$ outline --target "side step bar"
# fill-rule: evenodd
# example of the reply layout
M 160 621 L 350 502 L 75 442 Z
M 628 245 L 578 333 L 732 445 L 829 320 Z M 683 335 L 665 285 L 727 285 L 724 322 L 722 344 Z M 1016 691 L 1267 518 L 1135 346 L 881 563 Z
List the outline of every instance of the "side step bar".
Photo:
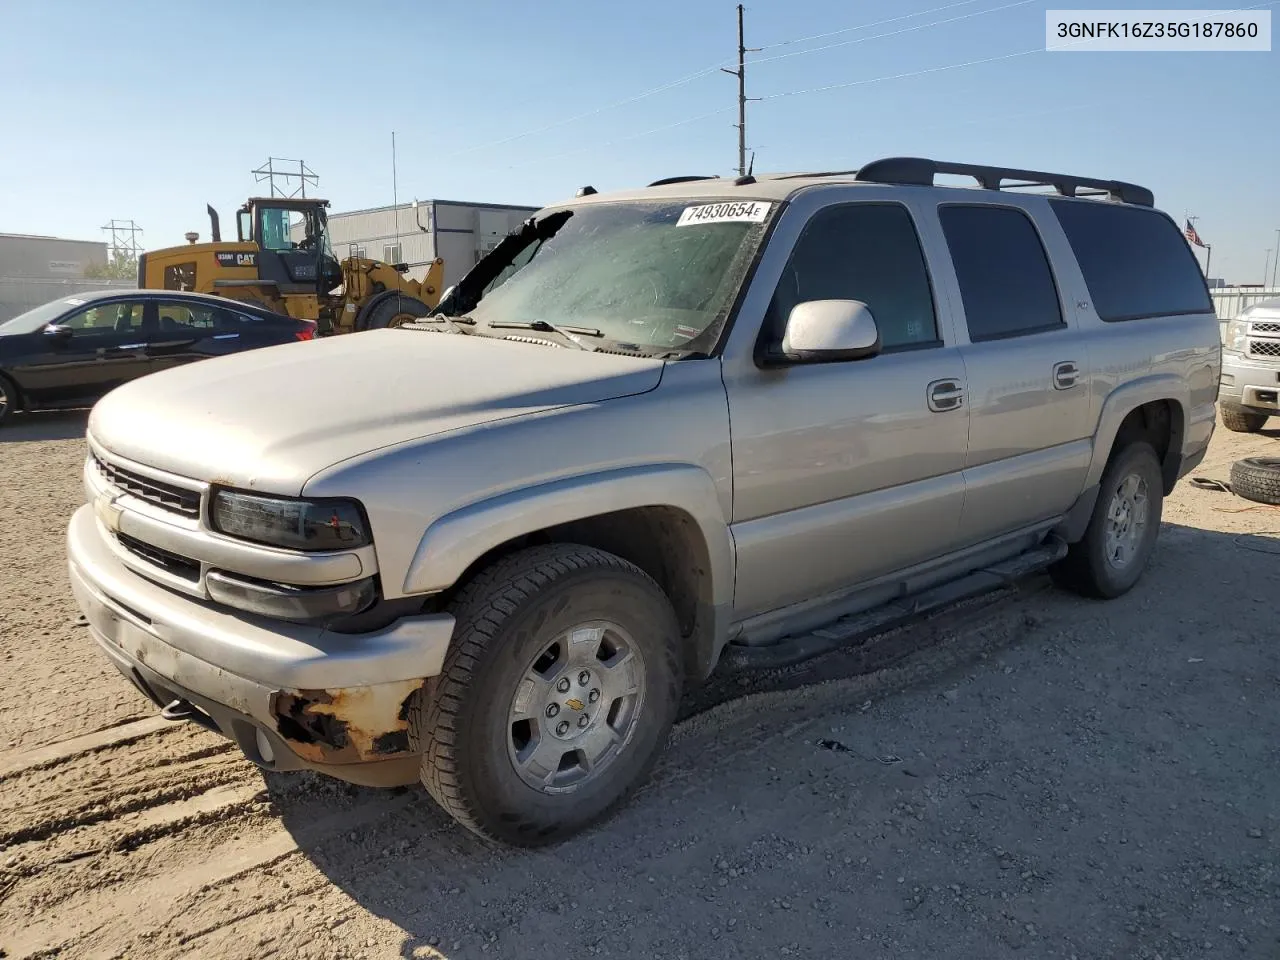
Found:
M 957 579 L 863 612 L 840 618 L 810 632 L 784 638 L 775 643 L 757 647 L 731 643 L 725 648 L 720 660 L 720 669 L 729 672 L 787 667 L 851 644 L 856 641 L 911 622 L 964 600 L 993 591 L 1044 569 L 1065 557 L 1068 547 L 1061 539 L 1052 538 L 1044 544 L 1004 561 L 974 571 Z

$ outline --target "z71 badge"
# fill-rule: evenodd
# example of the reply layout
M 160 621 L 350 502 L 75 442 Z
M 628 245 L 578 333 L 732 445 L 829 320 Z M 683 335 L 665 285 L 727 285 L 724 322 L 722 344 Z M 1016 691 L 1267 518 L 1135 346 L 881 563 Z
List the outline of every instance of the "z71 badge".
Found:
M 215 254 L 218 264 L 224 267 L 256 267 L 256 253 L 250 252 L 219 252 Z

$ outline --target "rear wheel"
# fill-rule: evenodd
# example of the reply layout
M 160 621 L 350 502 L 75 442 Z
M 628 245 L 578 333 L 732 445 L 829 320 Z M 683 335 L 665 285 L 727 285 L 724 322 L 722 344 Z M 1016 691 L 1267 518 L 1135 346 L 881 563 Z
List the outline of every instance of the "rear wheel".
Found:
M 373 307 L 366 319 L 363 329 L 379 329 L 397 326 L 429 315 L 430 309 L 421 301 L 413 297 L 402 295 L 391 295 Z
M 0 373 L 0 424 L 4 423 L 17 407 L 18 403 L 18 394 L 16 388 L 8 378 Z
M 1264 427 L 1268 417 L 1264 414 L 1254 413 L 1236 405 L 1223 403 L 1220 410 L 1223 425 L 1229 431 L 1241 433 L 1256 433 Z
M 679 629 L 671 605 L 657 584 L 632 564 L 602 550 L 556 543 L 522 550 L 496 562 L 463 589 L 452 606 L 458 625 L 440 678 L 410 707 L 411 738 L 423 755 L 421 777 L 429 793 L 460 823 L 483 837 L 522 846 L 543 845 L 583 829 L 618 805 L 647 775 L 662 748 L 675 717 L 682 684 Z
M 1131 589 L 1143 573 L 1155 545 L 1162 515 L 1163 481 L 1159 461 L 1151 444 L 1136 441 L 1118 452 L 1104 472 L 1091 519 L 1083 538 L 1071 546 L 1067 556 L 1049 571 L 1056 583 L 1082 595 L 1105 599 L 1117 597 Z

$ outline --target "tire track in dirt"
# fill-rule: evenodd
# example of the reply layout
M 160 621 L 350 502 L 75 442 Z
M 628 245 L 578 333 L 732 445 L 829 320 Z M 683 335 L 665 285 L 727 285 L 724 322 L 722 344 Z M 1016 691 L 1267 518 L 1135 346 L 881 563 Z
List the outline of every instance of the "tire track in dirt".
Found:
M 0 811 L 8 835 L 29 838 L 0 854 L 0 860 L 20 852 L 22 864 L 0 874 L 0 927 L 17 930 L 6 946 L 12 957 L 117 955 L 126 944 L 154 957 L 187 956 L 197 942 L 216 941 L 231 927 L 327 888 L 324 883 L 288 888 L 246 906 L 225 889 L 246 874 L 259 874 L 303 849 L 359 830 L 413 804 L 426 804 L 418 791 L 377 794 L 311 775 L 265 778 L 232 745 L 198 728 L 179 726 L 133 742 L 97 748 L 9 778 Z M 745 719 L 775 726 L 774 735 L 796 724 L 776 723 L 778 713 L 795 710 L 797 688 L 815 705 L 853 690 L 878 696 L 954 665 L 956 657 L 976 655 L 956 638 L 985 636 L 989 645 L 1003 642 L 1025 622 L 1025 605 L 1045 587 L 1034 580 L 1023 587 L 972 600 L 948 612 L 876 636 L 796 667 L 718 679 L 696 691 L 672 737 L 676 744 L 705 740 L 706 736 Z M 665 784 L 714 773 L 717 761 L 702 753 L 694 771 L 680 749 L 656 773 Z M 280 806 L 326 810 L 325 816 L 289 833 Z M 124 918 L 117 914 L 121 897 L 145 907 Z M 429 835 L 457 829 L 441 816 Z M 106 942 L 117 946 L 98 954 Z M 389 825 L 377 833 L 396 833 Z

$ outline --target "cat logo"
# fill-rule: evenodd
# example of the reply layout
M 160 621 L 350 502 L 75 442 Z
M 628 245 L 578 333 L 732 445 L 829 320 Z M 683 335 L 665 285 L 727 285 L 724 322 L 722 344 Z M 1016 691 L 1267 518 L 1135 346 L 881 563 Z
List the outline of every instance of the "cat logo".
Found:
M 566 705 L 573 709 L 575 711 L 583 711 L 585 704 L 581 700 L 574 698 L 566 701 Z
M 218 252 L 214 255 L 220 267 L 256 267 L 256 254 L 252 252 Z

